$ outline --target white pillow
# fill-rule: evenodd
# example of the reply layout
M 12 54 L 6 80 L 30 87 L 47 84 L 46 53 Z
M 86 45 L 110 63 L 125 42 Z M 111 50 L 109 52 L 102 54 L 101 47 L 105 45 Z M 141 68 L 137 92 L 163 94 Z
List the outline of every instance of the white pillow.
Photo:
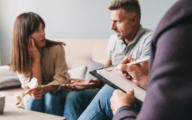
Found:
M 85 80 L 83 79 L 85 79 L 85 75 L 87 70 L 87 67 L 85 65 L 81 65 L 83 66 L 80 66 L 76 68 L 68 70 L 68 72 L 70 76 L 70 78 L 79 79 Z
M 21 84 L 17 75 L 17 74 L 10 71 L 9 72 L 10 67 L 6 65 L 4 66 L 0 66 L 0 89 L 9 87 L 20 86 Z

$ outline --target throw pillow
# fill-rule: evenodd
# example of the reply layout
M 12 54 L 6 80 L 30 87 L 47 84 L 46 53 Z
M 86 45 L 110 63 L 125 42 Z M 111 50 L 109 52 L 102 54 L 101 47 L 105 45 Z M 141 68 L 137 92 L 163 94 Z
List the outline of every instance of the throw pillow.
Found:
M 91 71 L 105 67 L 106 66 L 102 64 L 91 60 L 90 59 L 87 72 L 85 77 L 85 81 L 89 80 L 93 78 L 95 77 L 93 76 L 89 73 Z
M 87 70 L 87 67 L 84 65 L 81 66 L 73 69 L 68 70 L 69 76 L 70 74 L 70 78 L 79 79 L 85 80 L 83 79 L 85 79 L 85 75 Z
M 93 76 L 89 73 L 91 71 L 105 67 L 106 66 L 102 64 L 91 60 L 90 59 L 87 72 L 85 77 L 85 81 L 87 81 L 93 78 L 95 77 Z M 95 89 L 86 89 L 86 91 L 95 92 L 97 92 L 101 89 L 97 88 L 93 88 Z
M 22 85 L 21 84 L 17 75 L 17 74 L 10 71 L 9 72 L 10 67 L 6 65 L 4 66 L 0 66 L 0 89 L 14 87 Z

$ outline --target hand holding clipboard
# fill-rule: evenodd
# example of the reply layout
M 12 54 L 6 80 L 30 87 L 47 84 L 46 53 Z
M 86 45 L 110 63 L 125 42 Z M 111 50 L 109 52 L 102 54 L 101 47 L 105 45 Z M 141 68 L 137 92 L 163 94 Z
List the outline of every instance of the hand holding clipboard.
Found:
M 112 66 L 107 68 L 91 71 L 90 74 L 91 74 L 99 79 L 104 82 L 116 89 L 120 89 L 125 92 L 126 92 L 131 89 L 135 89 L 134 90 L 136 101 L 139 105 L 140 104 L 144 101 L 146 95 L 146 91 L 140 87 L 136 86 L 132 81 L 127 79 L 121 72 L 122 71 L 116 70 L 111 70 L 111 68 L 116 68 L 116 67 Z M 133 66 L 133 63 L 136 64 L 146 61 L 149 61 L 149 57 L 145 59 L 140 59 L 134 62 L 131 62 Z M 106 71 L 109 69 L 110 69 L 110 72 Z M 130 64 L 131 63 L 127 64 L 130 65 Z

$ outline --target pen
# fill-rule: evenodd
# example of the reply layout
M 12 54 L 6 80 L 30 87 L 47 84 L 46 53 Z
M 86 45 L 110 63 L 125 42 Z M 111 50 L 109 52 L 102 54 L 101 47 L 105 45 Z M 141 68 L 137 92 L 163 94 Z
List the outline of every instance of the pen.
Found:
M 149 55 L 148 57 L 140 58 L 142 59 L 137 59 L 136 61 L 129 63 L 125 64 L 128 65 L 133 65 L 138 64 L 144 62 L 149 62 L 150 58 Z
M 138 64 L 144 62 L 149 62 L 150 58 L 149 55 L 148 57 L 140 58 L 142 59 L 137 59 L 136 61 L 129 63 L 125 64 L 128 65 L 133 65 Z M 117 67 L 120 65 L 118 65 L 116 68 L 116 69 L 120 67 Z
M 149 62 L 150 58 L 149 55 L 148 57 L 140 58 L 142 59 L 137 59 L 136 61 L 129 63 L 125 64 L 128 65 L 133 65 L 138 64 L 144 62 Z M 120 64 L 118 65 L 114 65 L 116 66 L 111 67 L 111 69 L 109 69 L 105 67 L 104 68 L 106 71 L 110 72 L 114 69 L 116 69 L 120 68 Z

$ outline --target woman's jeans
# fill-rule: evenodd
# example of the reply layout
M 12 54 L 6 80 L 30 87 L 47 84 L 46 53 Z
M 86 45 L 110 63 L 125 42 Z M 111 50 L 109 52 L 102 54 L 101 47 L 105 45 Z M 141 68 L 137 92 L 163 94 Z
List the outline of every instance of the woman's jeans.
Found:
M 59 91 L 55 93 L 47 93 L 43 95 L 41 99 L 34 99 L 34 98 L 30 96 L 30 98 L 28 98 L 28 100 L 26 104 L 26 110 L 30 110 L 40 112 L 46 113 L 54 115 L 63 116 L 64 105 L 66 97 L 69 92 L 65 91 Z
M 55 115 L 62 116 L 67 118 L 67 120 L 77 120 L 77 119 L 83 112 L 86 108 L 97 93 L 88 91 L 76 91 L 70 92 L 64 91 L 60 91 L 56 93 L 47 93 L 43 95 L 41 99 L 33 99 L 33 97 L 30 97 L 27 102 L 26 109 L 29 110 L 46 113 Z

